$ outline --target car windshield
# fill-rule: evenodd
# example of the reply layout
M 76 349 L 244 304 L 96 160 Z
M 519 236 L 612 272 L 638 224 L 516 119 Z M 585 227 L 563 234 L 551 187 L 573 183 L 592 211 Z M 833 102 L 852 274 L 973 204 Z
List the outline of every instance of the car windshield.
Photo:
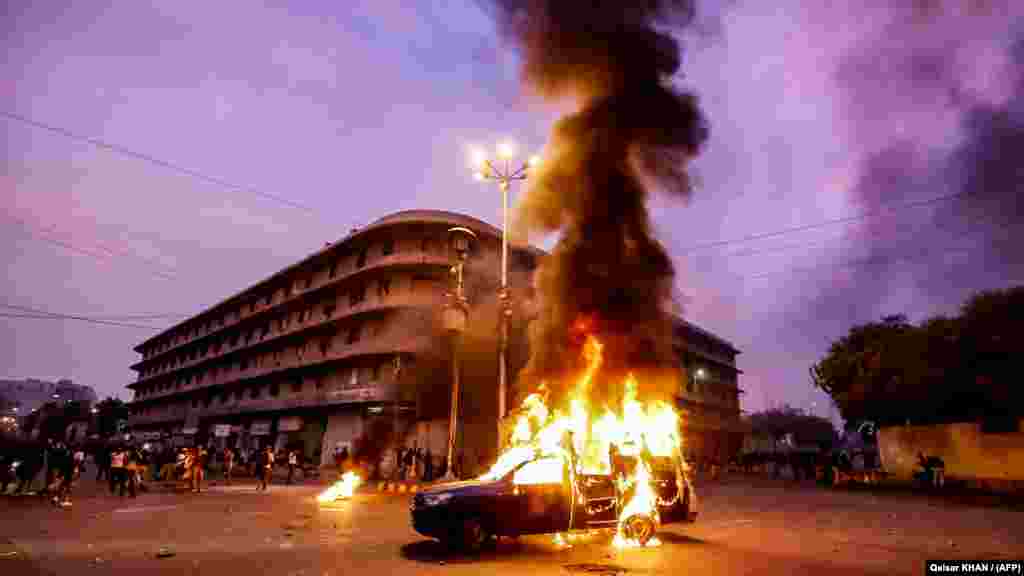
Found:
M 537 454 L 535 449 L 530 446 L 520 446 L 509 450 L 502 454 L 489 471 L 477 478 L 482 481 L 495 481 L 501 479 L 521 465 L 535 458 Z

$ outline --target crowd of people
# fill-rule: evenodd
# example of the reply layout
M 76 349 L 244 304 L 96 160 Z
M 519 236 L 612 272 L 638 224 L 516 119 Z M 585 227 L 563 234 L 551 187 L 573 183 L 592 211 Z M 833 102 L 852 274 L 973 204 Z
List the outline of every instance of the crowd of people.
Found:
M 112 495 L 134 497 L 147 490 L 147 481 L 174 482 L 192 492 L 199 493 L 210 476 L 211 468 L 216 460 L 221 478 L 229 485 L 236 476 L 243 475 L 257 479 L 261 490 L 265 490 L 271 484 L 275 466 L 288 467 L 287 483 L 294 483 L 298 472 L 309 475 L 310 471 L 299 449 L 282 449 L 275 453 L 269 445 L 261 449 L 241 450 L 228 447 L 218 450 L 206 445 L 174 448 L 164 443 L 143 443 L 126 441 L 72 445 L 59 440 L 6 442 L 0 448 L 0 494 L 37 494 L 50 500 L 55 506 L 70 507 L 73 489 L 86 472 L 87 460 L 95 467 L 95 481 L 102 482 Z

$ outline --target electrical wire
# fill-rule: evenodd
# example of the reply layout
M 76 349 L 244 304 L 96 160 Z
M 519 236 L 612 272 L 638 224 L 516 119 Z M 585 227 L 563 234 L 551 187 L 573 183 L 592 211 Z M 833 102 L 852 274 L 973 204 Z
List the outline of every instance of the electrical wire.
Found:
M 103 320 L 68 315 L 52 314 L 24 314 L 0 312 L 0 318 L 17 319 L 36 319 L 53 320 L 78 321 L 103 325 L 137 328 L 158 331 L 162 329 L 155 326 Z
M 17 217 L 7 215 L 9 219 L 19 224 L 28 235 L 38 240 L 67 249 L 80 254 L 89 256 L 102 261 L 109 260 L 114 257 L 132 258 L 153 266 L 162 268 L 166 271 L 150 271 L 155 275 L 165 279 L 173 280 L 177 277 L 167 272 L 175 272 L 175 270 L 154 259 L 126 251 L 120 251 L 101 245 L 96 245 L 101 252 L 80 247 L 64 241 L 46 236 L 44 234 L 55 232 L 58 227 L 41 228 L 33 225 L 27 221 Z
M 164 313 L 160 314 L 139 314 L 117 315 L 108 316 L 106 315 L 84 314 L 64 314 L 71 316 L 87 317 L 93 319 L 108 321 L 137 320 L 152 320 L 165 319 L 186 318 L 190 316 L 189 314 L 173 313 Z M 60 314 L 17 305 L 5 304 L 0 304 L 0 308 L 6 308 L 23 312 L 27 312 L 39 314 Z
M 753 234 L 733 239 L 721 240 L 693 245 L 681 252 L 687 254 L 700 250 L 712 248 L 782 236 L 793 233 L 822 228 L 828 226 L 858 221 L 874 216 L 889 213 L 896 209 L 906 209 L 927 206 L 950 200 L 967 195 L 966 191 L 927 199 L 881 207 L 877 209 L 851 216 L 827 220 L 812 224 L 802 225 L 770 232 Z
M 0 116 L 40 129 L 55 133 L 76 141 L 85 142 L 99 148 L 147 162 L 151 164 L 238 192 L 246 193 L 312 214 L 319 214 L 316 208 L 297 202 L 247 186 L 232 183 L 222 179 L 160 159 L 146 153 L 138 152 L 123 146 L 106 142 L 98 139 L 77 134 L 67 129 L 37 121 L 12 112 L 0 110 Z
M 949 247 L 943 250 L 939 251 L 926 247 L 922 250 L 912 253 L 908 256 L 870 257 L 865 259 L 853 260 L 842 262 L 826 264 L 819 266 L 799 268 L 788 268 L 751 275 L 738 275 L 740 279 L 750 280 L 759 279 L 783 273 L 811 273 L 832 268 L 844 268 L 865 266 L 896 261 L 913 261 L 922 256 L 926 256 L 933 253 L 942 254 L 969 251 L 977 247 Z M 1008 229 L 1019 225 L 1013 223 L 1008 223 L 986 231 L 994 231 Z M 968 237 L 970 233 L 967 232 L 953 236 L 954 239 Z

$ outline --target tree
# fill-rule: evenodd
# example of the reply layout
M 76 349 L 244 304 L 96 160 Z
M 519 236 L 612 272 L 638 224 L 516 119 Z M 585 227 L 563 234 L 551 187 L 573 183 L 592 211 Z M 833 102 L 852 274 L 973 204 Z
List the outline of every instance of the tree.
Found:
M 1021 413 L 1020 386 L 1014 378 L 1013 359 L 1023 357 L 1024 348 L 1018 335 L 1024 325 L 1024 286 L 1003 291 L 982 292 L 970 297 L 956 317 L 933 317 L 916 326 L 908 323 L 904 316 L 889 316 L 878 322 L 853 327 L 846 336 L 832 344 L 827 355 L 810 369 L 813 384 L 830 395 L 847 421 L 873 420 L 882 425 L 911 423 L 928 424 L 978 420 L 998 416 L 1004 420 L 1001 427 L 1008 428 Z
M 120 432 L 118 428 L 120 421 L 127 421 L 129 414 L 129 410 L 126 404 L 122 400 L 112 397 L 108 397 L 96 405 L 97 415 L 97 431 L 101 438 L 108 438 Z
M 804 412 L 803 410 L 785 405 L 760 412 L 752 414 L 750 420 L 752 431 L 756 434 L 768 434 L 778 441 L 788 434 L 792 434 L 794 439 L 798 445 L 815 445 L 827 450 L 837 441 L 837 433 L 831 421 L 825 418 Z

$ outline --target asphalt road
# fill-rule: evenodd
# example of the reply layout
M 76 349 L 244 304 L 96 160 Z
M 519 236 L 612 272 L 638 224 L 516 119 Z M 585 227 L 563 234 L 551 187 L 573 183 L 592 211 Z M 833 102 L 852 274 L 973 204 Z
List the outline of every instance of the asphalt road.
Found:
M 347 574 L 433 574 L 449 576 L 489 573 L 542 575 L 715 574 L 923 574 L 925 559 L 1024 558 L 1024 512 L 950 502 L 909 494 L 829 491 L 807 484 L 744 479 L 701 488 L 701 514 L 696 524 L 665 527 L 660 548 L 616 551 L 600 537 L 580 538 L 570 547 L 558 547 L 549 536 L 502 540 L 495 548 L 473 556 L 449 556 L 435 543 L 419 536 L 409 528 L 408 496 L 361 494 L 350 500 L 323 507 L 314 502 L 319 486 L 275 486 L 267 493 L 257 493 L 251 485 L 212 488 L 203 494 L 150 493 L 123 500 L 98 493 L 78 498 L 71 510 L 54 509 L 34 498 L 0 499 L 0 574 L 178 574 L 308 576 Z M 171 556 L 156 557 L 163 547 Z

